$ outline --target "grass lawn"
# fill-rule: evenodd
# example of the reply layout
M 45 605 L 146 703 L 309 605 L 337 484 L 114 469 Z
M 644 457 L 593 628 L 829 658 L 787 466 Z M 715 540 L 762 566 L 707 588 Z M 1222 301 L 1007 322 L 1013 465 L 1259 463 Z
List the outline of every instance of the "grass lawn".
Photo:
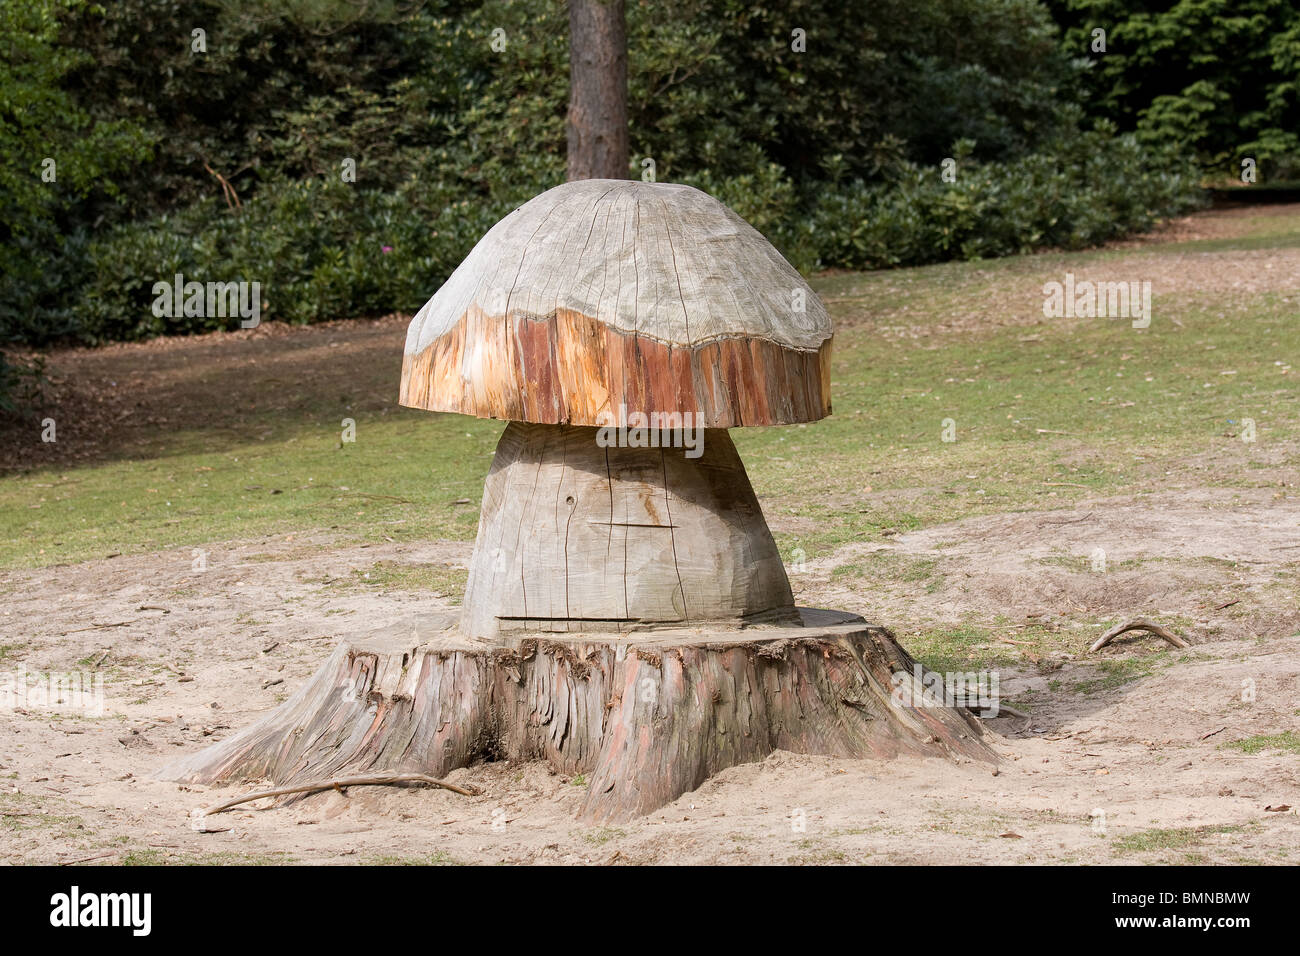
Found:
M 1235 237 L 824 277 L 814 281 L 836 320 L 832 418 L 805 426 L 736 429 L 733 434 L 783 550 L 823 556 L 842 544 L 991 512 L 1050 507 L 1088 495 L 1134 495 L 1180 487 L 1258 488 L 1296 474 L 1300 404 L 1295 365 L 1300 355 L 1300 275 L 1235 294 L 1222 294 L 1164 276 L 1169 250 L 1205 260 L 1183 269 L 1194 278 L 1234 268 L 1241 257 L 1300 247 L 1300 215 L 1290 206 L 1288 216 L 1265 211 L 1240 221 Z M 330 529 L 341 540 L 473 538 L 482 484 L 501 423 L 397 409 L 395 366 L 360 363 L 349 371 L 352 395 L 329 394 L 306 379 L 283 385 L 296 399 L 284 407 L 231 394 L 231 424 L 221 427 L 157 428 L 144 452 L 0 476 L 0 568 L 30 567 L 308 529 Z M 1113 280 L 1152 280 L 1155 304 L 1149 329 L 1133 329 L 1127 319 L 1043 319 L 1041 285 L 1070 271 Z M 342 417 L 356 419 L 356 442 L 340 441 Z M 1239 440 L 1243 419 L 1255 421 L 1256 442 Z M 946 419 L 957 440 L 941 440 Z

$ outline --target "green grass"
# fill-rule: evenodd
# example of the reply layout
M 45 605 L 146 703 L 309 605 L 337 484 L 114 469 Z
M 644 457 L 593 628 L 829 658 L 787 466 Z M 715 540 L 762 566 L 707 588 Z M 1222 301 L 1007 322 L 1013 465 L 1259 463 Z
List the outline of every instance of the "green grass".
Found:
M 285 852 L 270 852 L 263 854 L 253 854 L 225 851 L 209 853 L 196 853 L 148 848 L 140 848 L 129 852 L 117 860 L 106 860 L 106 862 L 127 866 L 201 865 L 212 866 L 263 866 L 291 864 L 296 862 L 295 858 Z
M 612 827 L 599 827 L 594 829 L 586 831 L 581 834 L 583 840 L 587 843 L 594 846 L 601 846 L 614 839 L 620 839 L 626 837 L 626 831 L 620 828 Z
M 1293 731 L 1288 730 L 1277 734 L 1269 735 L 1258 735 L 1240 740 L 1227 742 L 1220 747 L 1236 749 L 1247 754 L 1257 754 L 1264 751 L 1275 750 L 1291 753 L 1300 754 L 1300 736 Z
M 1219 251 L 1300 245 L 1300 219 L 1261 214 L 1243 238 L 1200 244 L 1023 257 L 816 279 L 837 324 L 832 374 L 835 415 L 810 425 L 732 430 L 784 555 L 798 546 L 812 561 L 849 542 L 886 541 L 890 534 L 978 515 L 1064 506 L 1086 495 L 1142 494 L 1198 484 L 1237 489 L 1273 488 L 1300 465 L 1300 371 L 1286 369 L 1300 353 L 1297 297 L 1268 293 L 1211 299 L 1156 289 L 1152 327 L 1135 331 L 1126 320 L 1044 320 L 1040 298 L 1022 292 L 1067 271 L 1113 264 L 1117 278 L 1140 278 L 1145 256 L 1174 248 Z M 331 531 L 340 542 L 473 538 L 481 490 L 501 423 L 393 409 L 356 413 L 358 442 L 342 445 L 325 396 L 306 395 L 289 410 L 261 409 L 226 427 L 159 433 L 139 457 L 0 477 L 0 570 L 312 530 Z M 889 567 L 887 558 L 863 559 L 864 576 L 895 570 L 925 576 L 924 566 Z M 975 315 L 981 331 L 945 332 L 937 327 L 954 315 Z M 1259 439 L 1251 445 L 1231 437 L 1246 416 L 1255 420 Z M 940 441 L 945 418 L 956 421 L 957 441 Z M 1188 468 L 1188 461 L 1213 453 L 1214 468 Z M 1001 327 L 1005 316 L 1038 322 Z M 925 334 L 883 334 L 902 325 Z
M 1123 658 L 1099 661 L 1092 669 L 1092 676 L 1070 682 L 1058 681 L 1049 682 L 1052 690 L 1065 689 L 1086 696 L 1118 688 L 1150 675 L 1154 672 L 1162 657 L 1167 656 L 1162 652 L 1147 656 L 1130 658 Z
M 314 529 L 333 529 L 342 539 L 363 541 L 473 537 L 482 485 L 501 423 L 415 413 L 380 418 L 359 431 L 358 443 L 339 446 L 336 432 L 288 421 L 270 439 L 224 446 L 222 433 L 176 433 L 165 453 L 147 460 L 121 460 L 57 472 L 43 471 L 0 478 L 0 567 L 62 563 L 124 553 L 203 545 L 209 542 Z
M 1164 829 L 1151 829 L 1117 838 L 1112 842 L 1113 849 L 1118 853 L 1186 851 L 1202 846 L 1213 836 L 1246 832 L 1258 828 L 1247 825 L 1217 825 L 1196 827 Z
M 844 579 L 843 583 L 854 589 L 870 590 L 878 581 L 901 581 L 924 584 L 927 593 L 933 593 L 942 586 L 943 580 L 938 569 L 938 563 L 935 559 L 917 558 L 883 551 L 869 553 L 851 563 L 839 565 L 832 569 L 831 576 L 832 580 Z
M 74 839 L 83 824 L 82 817 L 69 813 L 49 812 L 50 802 L 34 795 L 7 793 L 0 792 L 0 832 L 8 831 L 13 832 L 37 830 L 55 831 L 49 835 L 64 840 Z
M 467 583 L 468 573 L 467 569 L 443 565 L 412 565 L 386 561 L 376 563 L 366 570 L 354 570 L 348 584 L 358 590 L 373 591 L 376 587 L 388 589 L 438 595 L 450 599 L 452 603 L 459 604 Z
M 786 862 L 790 865 L 825 865 L 846 864 L 851 862 L 849 856 L 843 851 L 832 848 L 818 848 L 810 841 L 801 841 L 800 847 L 809 849 L 805 853 L 789 857 Z
M 969 624 L 934 626 L 917 632 L 899 633 L 899 638 L 915 659 L 927 669 L 943 673 L 965 672 L 975 670 L 988 670 L 1018 661 L 1012 645 L 998 645 L 996 635 L 1001 631 Z
M 1100 319 L 1065 330 L 1038 327 L 1036 342 L 1021 342 L 1025 329 L 949 337 L 922 347 L 911 341 L 883 340 L 852 328 L 839 336 L 833 374 L 836 416 L 801 428 L 741 430 L 736 440 L 756 487 L 774 518 L 789 519 L 777 535 L 783 554 L 798 546 L 813 560 L 847 542 L 884 540 L 886 530 L 904 531 L 976 515 L 1059 506 L 1086 495 L 1148 493 L 1193 483 L 1243 488 L 1270 487 L 1300 464 L 1300 393 L 1294 373 L 1272 363 L 1300 355 L 1300 323 L 1294 322 L 1297 305 L 1270 294 L 1179 311 L 1182 330 L 1157 316 L 1149 330 L 1134 330 Z M 1227 436 L 1245 416 L 1255 419 L 1258 439 L 1253 445 Z M 1190 470 L 1186 461 L 1213 452 L 1226 461 L 1218 470 Z M 957 442 L 939 440 L 944 418 L 956 421 Z M 1284 452 L 1276 465 L 1255 467 L 1278 445 Z
M 1146 565 L 1161 560 L 1153 557 L 1128 559 L 1117 561 L 1106 559 L 1103 570 L 1094 571 L 1092 557 L 1088 555 L 1072 555 L 1061 553 L 1039 559 L 1037 563 L 1049 566 L 1057 566 L 1072 572 L 1083 574 L 1109 573 L 1139 569 Z
M 367 860 L 367 865 L 388 866 L 460 866 L 469 865 L 464 861 L 460 860 L 443 851 L 437 851 L 429 855 L 423 856 L 408 857 L 393 855 L 382 855 Z

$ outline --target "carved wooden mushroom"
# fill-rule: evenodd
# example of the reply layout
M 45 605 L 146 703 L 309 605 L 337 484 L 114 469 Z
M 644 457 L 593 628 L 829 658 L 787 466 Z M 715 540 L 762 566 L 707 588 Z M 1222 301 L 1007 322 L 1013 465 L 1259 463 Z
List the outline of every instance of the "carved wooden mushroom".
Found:
M 244 733 L 166 768 L 168 778 L 201 782 L 262 776 L 284 785 L 328 774 L 407 770 L 439 775 L 478 759 L 546 757 L 560 771 L 590 776 L 582 814 L 591 819 L 622 819 L 661 807 L 723 768 L 782 749 L 847 757 L 940 752 L 992 760 L 978 723 L 960 706 L 924 706 L 925 695 L 893 693 L 915 683 L 915 664 L 888 633 L 851 614 L 796 608 L 780 557 L 727 428 L 814 421 L 829 413 L 830 321 L 817 295 L 761 235 L 718 201 L 687 186 L 589 179 L 555 187 L 496 224 L 409 325 L 399 399 L 408 406 L 508 420 L 489 474 L 462 612 L 347 641 L 296 696 Z
M 829 413 L 830 321 L 820 301 L 799 275 L 760 234 L 718 201 L 688 186 L 588 179 L 551 189 L 495 225 L 414 319 L 408 331 L 400 400 L 408 406 L 510 420 L 489 475 L 461 626 L 466 636 L 494 638 L 502 631 L 605 630 L 656 624 L 753 621 L 763 617 L 795 620 L 792 596 L 779 555 L 726 427 L 811 422 Z M 651 441 L 656 447 L 608 447 L 624 425 L 633 444 Z M 661 447 L 663 438 L 704 441 L 689 452 Z M 656 423 L 690 430 L 666 437 Z

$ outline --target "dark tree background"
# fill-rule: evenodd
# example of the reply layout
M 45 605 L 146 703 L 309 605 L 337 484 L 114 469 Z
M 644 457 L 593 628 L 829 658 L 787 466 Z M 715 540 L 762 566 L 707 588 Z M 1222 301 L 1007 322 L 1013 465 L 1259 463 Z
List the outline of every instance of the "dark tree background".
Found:
M 416 308 L 501 214 L 569 176 L 635 177 L 652 161 L 658 180 L 696 184 L 736 208 L 802 269 L 876 267 L 1095 244 L 1201 202 L 1203 184 L 1230 180 L 1248 155 L 1271 183 L 1297 174 L 1300 0 L 1141 2 L 1090 0 L 878 0 L 865 12 L 833 0 L 791 0 L 777 8 L 724 0 L 485 0 L 368 0 L 122 0 L 101 6 L 65 0 L 0 0 L 6 56 L 0 64 L 0 238 L 0 348 L 204 331 L 222 320 L 154 317 L 150 287 L 158 276 L 259 280 L 271 304 L 265 318 L 299 322 Z M 1106 53 L 1090 50 L 1091 30 L 1107 30 Z M 0 394 L 12 390 L 13 367 L 0 364 Z M 46 160 L 55 160 L 57 181 L 42 180 Z

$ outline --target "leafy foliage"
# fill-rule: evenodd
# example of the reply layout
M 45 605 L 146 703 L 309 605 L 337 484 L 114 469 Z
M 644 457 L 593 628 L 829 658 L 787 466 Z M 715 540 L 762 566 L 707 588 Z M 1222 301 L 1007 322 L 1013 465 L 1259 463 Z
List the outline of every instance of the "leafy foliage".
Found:
M 1124 129 L 1135 131 L 1143 144 L 1175 146 L 1193 154 L 1206 169 L 1236 178 L 1243 156 L 1257 159 L 1262 177 L 1285 179 L 1300 176 L 1300 1 L 1288 0 L 1049 0 L 1049 5 L 1063 26 L 1062 49 L 1085 67 L 1081 80 L 1086 106 L 1096 116 L 1110 117 Z M 1093 52 L 1093 30 L 1105 30 L 1106 52 Z
M 557 0 L 438 0 L 416 5 L 390 0 L 122 0 L 104 8 L 71 0 L 0 0 L 0 11 L 22 55 L 0 77 L 0 102 L 43 103 L 62 118 L 60 155 L 77 156 L 62 205 L 52 205 L 21 163 L 0 182 L 9 231 L 5 255 L 24 267 L 0 272 L 3 329 L 9 339 L 35 345 L 66 339 L 96 342 L 231 326 L 237 319 L 156 317 L 150 309 L 157 280 L 259 281 L 269 317 L 298 322 L 417 308 L 484 232 L 511 208 L 564 179 L 568 13 Z M 729 0 L 628 0 L 632 177 L 651 159 L 658 179 L 696 184 L 736 208 L 802 268 L 898 265 L 1096 243 L 1189 205 L 1196 186 L 1185 164 L 1136 135 L 1117 136 L 1110 126 L 1089 132 L 1067 95 L 1076 74 L 1039 0 L 880 0 L 867 16 L 848 16 L 833 0 L 792 0 L 778 9 Z M 1183 137 L 1215 137 L 1213 108 L 1193 113 L 1177 108 Z M 31 121 L 15 154 L 30 156 L 51 126 Z M 939 176 L 946 157 L 958 164 L 955 183 Z M 347 160 L 355 162 L 355 183 L 342 176 Z
M 147 156 L 147 138 L 126 120 L 95 118 L 63 87 L 63 80 L 85 60 L 84 54 L 59 44 L 58 14 L 82 8 L 78 0 L 0 2 L 0 28 L 5 54 L 0 60 L 0 201 L 0 412 L 12 413 L 33 403 L 43 381 L 42 364 L 16 360 L 4 350 L 20 341 L 44 341 L 57 334 L 74 330 L 42 306 L 42 300 L 76 287 L 62 284 L 81 273 L 75 264 L 83 247 L 78 235 L 64 236 L 65 227 L 79 218 L 96 195 L 111 196 L 117 191 L 112 174 Z

